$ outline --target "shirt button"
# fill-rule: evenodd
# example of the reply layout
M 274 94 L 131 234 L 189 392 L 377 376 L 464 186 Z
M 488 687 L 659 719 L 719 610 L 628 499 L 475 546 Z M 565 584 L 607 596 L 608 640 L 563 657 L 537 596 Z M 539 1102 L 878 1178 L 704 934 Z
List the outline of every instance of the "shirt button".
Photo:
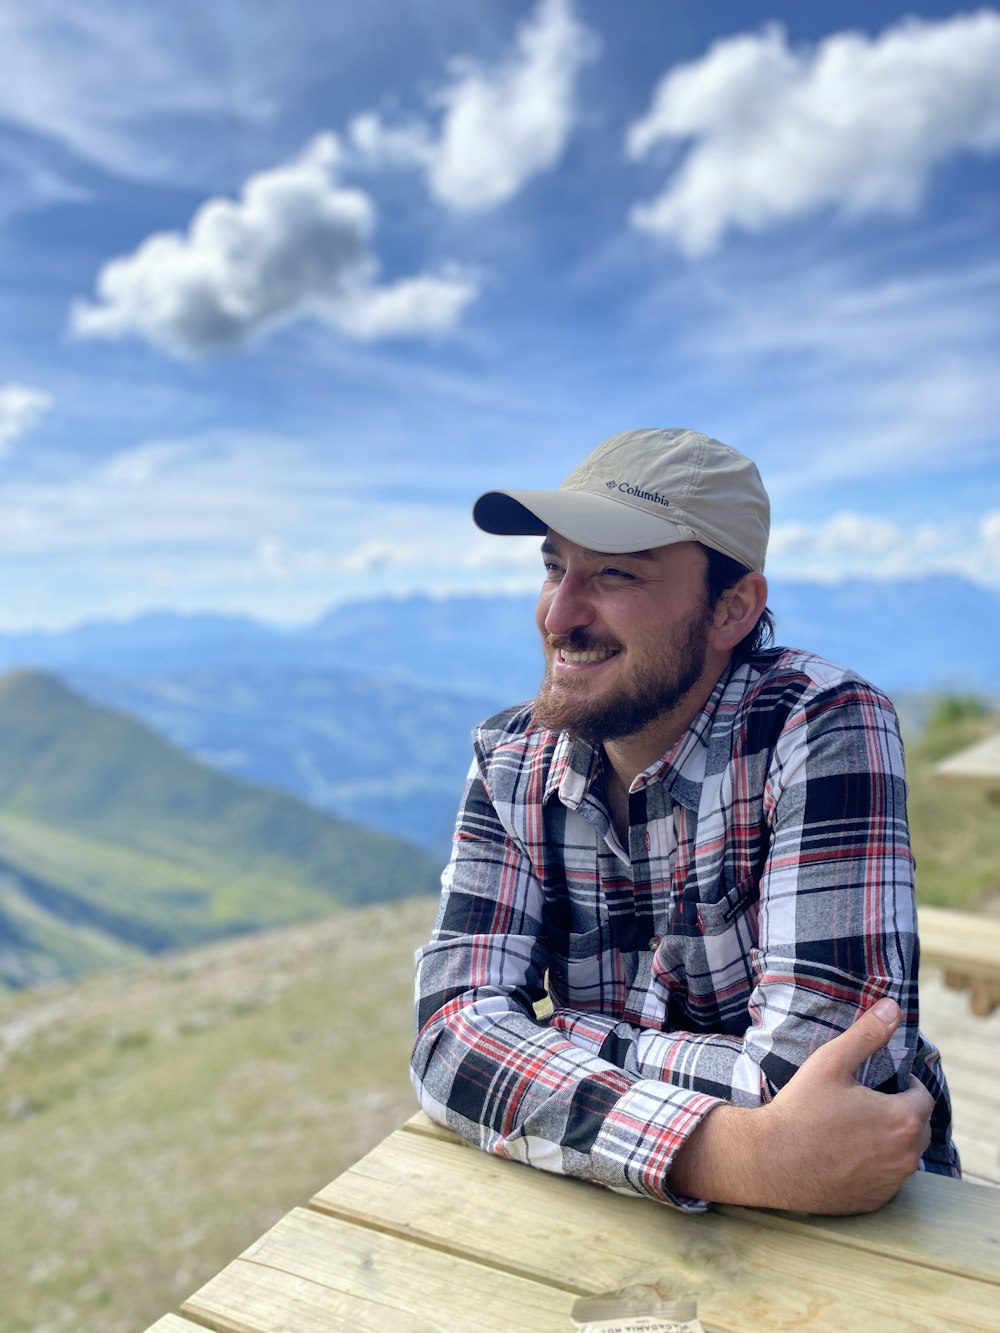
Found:
M 650 938 L 648 947 L 651 951 L 655 951 L 658 947 L 661 941 L 661 937 L 657 935 Z

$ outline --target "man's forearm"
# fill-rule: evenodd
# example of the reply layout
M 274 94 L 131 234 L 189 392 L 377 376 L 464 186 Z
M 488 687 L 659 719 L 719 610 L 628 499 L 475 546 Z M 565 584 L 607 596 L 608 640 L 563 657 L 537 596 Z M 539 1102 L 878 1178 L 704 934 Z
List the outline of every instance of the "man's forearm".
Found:
M 689 1209 L 705 1209 L 700 1198 L 680 1197 L 665 1178 L 664 1166 L 714 1103 L 708 1096 L 651 1080 L 637 1080 L 595 1055 L 580 1049 L 518 1007 L 513 999 L 492 992 L 477 999 L 473 994 L 430 1018 L 417 1038 L 410 1073 L 425 1112 L 483 1148 L 543 1169 L 589 1179 L 622 1191 L 634 1191 Z
M 752 1110 L 722 1105 L 709 1113 L 676 1154 L 668 1178 L 673 1191 L 717 1202 L 833 1214 L 871 1211 L 888 1201 L 917 1166 L 930 1138 L 928 1119 L 934 1100 L 915 1080 L 906 1092 L 896 1095 L 881 1094 L 856 1082 L 855 1073 L 862 1062 L 889 1040 L 899 1024 L 899 1009 L 892 1001 L 881 1001 L 848 1030 L 814 1053 L 770 1105 Z

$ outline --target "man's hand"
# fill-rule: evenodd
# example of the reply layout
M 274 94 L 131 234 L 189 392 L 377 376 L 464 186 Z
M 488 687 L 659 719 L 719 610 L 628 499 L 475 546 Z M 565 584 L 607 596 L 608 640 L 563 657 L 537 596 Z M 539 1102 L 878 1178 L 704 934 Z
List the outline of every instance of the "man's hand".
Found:
M 710 1113 L 676 1156 L 668 1181 L 676 1192 L 720 1202 L 833 1214 L 872 1212 L 893 1197 L 907 1177 L 915 1171 L 930 1140 L 931 1094 L 912 1076 L 907 1091 L 895 1095 L 876 1092 L 856 1082 L 857 1070 L 878 1048 L 886 1044 L 901 1021 L 898 1005 L 885 998 L 859 1017 L 852 1027 L 814 1052 L 768 1106 L 750 1111 L 723 1105 Z

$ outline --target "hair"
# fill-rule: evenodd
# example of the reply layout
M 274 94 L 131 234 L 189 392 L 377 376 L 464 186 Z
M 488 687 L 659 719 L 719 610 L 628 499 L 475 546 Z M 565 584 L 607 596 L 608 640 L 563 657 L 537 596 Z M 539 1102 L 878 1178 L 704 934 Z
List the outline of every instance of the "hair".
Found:
M 709 610 L 714 609 L 724 592 L 734 586 L 746 575 L 752 571 L 742 563 L 702 543 L 697 543 L 707 556 L 706 585 Z M 740 664 L 774 640 L 774 614 L 765 606 L 753 629 L 733 647 L 730 658 L 734 664 Z

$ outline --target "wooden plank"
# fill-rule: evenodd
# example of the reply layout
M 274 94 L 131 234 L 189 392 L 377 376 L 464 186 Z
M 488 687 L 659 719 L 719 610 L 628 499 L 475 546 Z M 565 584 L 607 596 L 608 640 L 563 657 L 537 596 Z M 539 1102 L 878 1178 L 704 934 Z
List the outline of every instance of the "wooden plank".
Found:
M 474 1145 L 468 1144 L 451 1131 L 439 1125 L 423 1112 L 419 1111 L 403 1124 L 400 1132 L 417 1134 L 447 1142 L 455 1143 L 471 1147 L 476 1151 Z
M 965 976 L 1000 982 L 1000 921 L 988 917 L 921 906 L 918 911 L 922 964 Z
M 697 1295 L 702 1319 L 719 1329 L 868 1327 L 874 1319 L 879 1327 L 995 1329 L 996 1285 L 964 1273 L 981 1267 L 995 1274 L 994 1256 L 982 1251 L 971 1259 L 936 1233 L 932 1268 L 892 1257 L 898 1238 L 877 1251 L 872 1242 L 846 1244 L 803 1226 L 737 1209 L 692 1216 L 647 1201 L 628 1199 L 580 1182 L 543 1174 L 413 1130 L 397 1133 L 317 1196 L 313 1206 L 335 1215 L 519 1273 L 540 1282 L 558 1279 L 587 1295 L 613 1290 L 650 1268 L 679 1288 Z M 954 1273 L 940 1257 L 941 1247 L 963 1267 Z M 992 1236 L 998 1237 L 1000 1217 L 992 1214 Z M 899 1324 L 892 1324 L 892 1309 L 899 1307 Z M 775 1227 L 784 1232 L 776 1245 Z
M 988 1017 L 1000 1004 L 1000 981 L 978 977 L 973 977 L 970 983 L 970 1008 L 972 1013 L 979 1017 Z
M 194 1323 L 180 1316 L 173 1314 L 168 1314 L 146 1329 L 144 1333 L 205 1333 L 206 1325 L 199 1323 Z
M 833 1217 L 752 1210 L 758 1224 L 782 1230 L 806 1230 L 836 1243 L 945 1271 L 966 1275 L 1000 1287 L 1000 1192 L 993 1187 L 922 1172 L 907 1180 L 896 1197 L 876 1213 L 844 1217 Z M 718 1212 L 744 1215 L 748 1211 L 720 1205 Z M 995 1298 L 1000 1305 L 1000 1291 Z
M 335 1330 L 371 1333 L 440 1333 L 444 1330 L 480 1330 L 484 1333 L 509 1333 L 515 1329 L 566 1332 L 572 1327 L 570 1313 L 575 1297 L 570 1293 L 420 1246 L 401 1238 L 360 1227 L 312 1211 L 296 1209 L 185 1303 L 183 1311 L 223 1333 L 331 1333 Z
M 954 1137 L 962 1158 L 963 1171 L 971 1180 L 978 1176 L 1000 1185 L 1000 1012 L 988 1018 L 970 1018 L 965 996 L 945 990 L 940 973 L 921 970 L 921 1028 L 940 1049 L 951 1095 L 954 1119 Z
M 815 1217 L 797 1213 L 781 1213 L 719 1205 L 716 1212 L 757 1219 L 765 1225 L 794 1226 L 825 1234 L 837 1243 L 895 1257 L 1000 1285 L 1000 1190 L 918 1171 L 883 1209 L 853 1217 Z M 441 1168 L 433 1149 L 408 1146 L 432 1143 L 467 1151 L 473 1161 L 461 1162 L 460 1174 L 485 1191 L 496 1179 L 495 1169 L 506 1170 L 510 1164 L 480 1151 L 420 1112 L 372 1152 L 373 1191 L 384 1169 L 381 1153 L 390 1145 L 399 1148 L 401 1167 L 421 1181 Z M 344 1197 L 339 1183 L 356 1172 L 368 1173 L 366 1157 L 312 1199 L 314 1208 L 325 1208 L 332 1197 Z M 662 1208 L 669 1218 L 680 1216 L 672 1209 Z M 618 1200 L 629 1206 L 632 1200 Z

